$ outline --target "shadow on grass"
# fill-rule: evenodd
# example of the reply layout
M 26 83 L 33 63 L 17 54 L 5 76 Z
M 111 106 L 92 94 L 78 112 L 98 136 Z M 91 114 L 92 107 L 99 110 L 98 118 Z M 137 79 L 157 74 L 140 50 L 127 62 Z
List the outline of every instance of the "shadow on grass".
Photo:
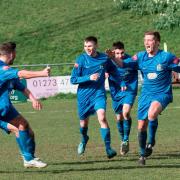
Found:
M 106 167 L 90 168 L 80 168 L 82 169 L 75 168 L 57 169 L 49 170 L 48 168 L 41 170 L 25 170 L 19 171 L 14 170 L 8 171 L 9 170 L 3 171 L 1 169 L 0 174 L 1 174 L 12 173 L 10 174 L 17 173 L 25 173 L 29 174 L 29 173 L 46 174 L 44 173 L 51 174 L 59 174 L 64 173 L 81 172 L 85 172 L 104 171 L 117 170 L 121 170 L 140 169 L 157 168 L 155 169 L 167 168 L 171 169 L 172 168 L 180 168 L 180 164 L 166 164 L 162 165 L 155 165 L 137 166 L 116 166 Z
M 180 164 L 178 163 L 163 163 L 154 165 L 148 165 L 148 164 L 144 166 L 134 165 L 129 165 L 129 166 L 125 164 L 123 165 L 118 165 L 117 166 L 117 162 L 128 161 L 132 161 L 137 162 L 138 160 L 137 154 L 129 154 L 129 156 L 124 156 L 126 157 L 119 156 L 119 160 L 117 155 L 116 159 L 96 160 L 87 160 L 83 159 L 82 161 L 62 162 L 51 163 L 51 162 L 48 163 L 49 167 L 42 169 L 32 169 L 12 170 L 0 170 L 0 174 L 11 174 L 15 173 L 26 174 L 32 173 L 43 174 L 59 174 L 63 173 L 82 172 L 87 172 L 102 171 L 121 170 L 142 169 L 161 169 L 166 168 L 171 169 L 176 168 L 180 168 Z M 180 159 L 180 155 L 178 151 L 174 151 L 169 153 L 161 154 L 156 153 L 152 156 L 147 159 L 153 159 L 157 160 L 164 159 Z M 83 167 L 82 165 L 95 165 L 99 163 L 108 163 L 108 167 L 103 164 L 99 167 L 93 167 L 91 168 L 87 167 Z M 76 165 L 72 168 L 63 166 L 61 165 L 68 165 L 66 166 Z M 95 156 L 94 159 L 96 159 L 100 158 L 99 156 Z M 116 164 L 112 165 L 113 161 Z M 56 169 L 53 167 L 57 165 Z M 148 162 L 150 160 L 147 160 L 147 164 Z M 77 166 L 80 165 L 81 165 L 81 166 Z M 52 168 L 54 169 L 49 169 Z

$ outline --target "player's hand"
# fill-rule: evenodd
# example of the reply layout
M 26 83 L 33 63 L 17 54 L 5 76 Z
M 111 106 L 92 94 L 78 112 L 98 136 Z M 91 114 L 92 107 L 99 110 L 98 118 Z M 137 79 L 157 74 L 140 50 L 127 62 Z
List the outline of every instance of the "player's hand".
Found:
M 33 108 L 36 110 L 41 110 L 42 108 L 42 104 L 37 100 L 33 100 L 32 103 Z
M 43 71 L 44 76 L 46 77 L 50 76 L 51 69 L 48 65 Z
M 113 59 L 115 55 L 114 53 L 115 52 L 110 49 L 107 49 L 105 52 L 109 58 Z
M 92 74 L 90 77 L 90 80 L 94 81 L 98 80 L 99 76 L 99 73 L 94 73 L 96 74 Z
M 122 86 L 121 89 L 121 91 L 126 91 L 127 90 L 127 86 Z

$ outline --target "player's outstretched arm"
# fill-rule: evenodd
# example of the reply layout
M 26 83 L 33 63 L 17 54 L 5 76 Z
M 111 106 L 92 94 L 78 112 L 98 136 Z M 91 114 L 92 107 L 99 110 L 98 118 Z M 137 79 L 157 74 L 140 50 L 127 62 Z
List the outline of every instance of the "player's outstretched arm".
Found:
M 25 78 L 26 79 L 38 77 L 48 77 L 50 74 L 50 67 L 47 67 L 41 71 L 32 71 L 24 70 L 20 70 L 18 73 L 19 78 Z
M 176 72 L 179 73 L 180 73 L 180 58 L 176 58 L 178 57 L 174 58 L 173 62 L 170 64 L 171 70 Z
M 42 103 L 41 105 L 40 101 L 37 100 L 30 91 L 26 88 L 25 88 L 23 92 L 24 95 L 29 98 L 32 103 L 32 107 L 36 110 L 41 110 L 42 108 Z
M 105 52 L 110 59 L 116 63 L 119 67 L 123 67 L 123 61 L 121 60 L 117 60 L 113 57 L 115 57 L 114 53 L 115 52 L 109 49 L 108 48 Z

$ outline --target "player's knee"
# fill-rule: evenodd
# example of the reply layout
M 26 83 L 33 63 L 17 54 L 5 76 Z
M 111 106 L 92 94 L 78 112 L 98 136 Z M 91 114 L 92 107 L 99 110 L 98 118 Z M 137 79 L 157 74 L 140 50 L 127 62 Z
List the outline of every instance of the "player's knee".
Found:
M 147 121 L 139 121 L 138 124 L 138 131 L 146 131 L 147 129 L 147 125 L 148 125 Z
M 85 120 L 80 120 L 80 127 L 88 127 L 88 120 L 87 119 Z
M 149 112 L 148 113 L 148 119 L 156 119 L 158 114 L 156 111 L 157 110 L 153 110 Z
M 108 128 L 108 126 L 109 128 L 108 123 L 105 117 L 103 118 L 98 119 L 100 124 L 101 128 Z
M 100 119 L 99 117 L 99 122 L 103 124 L 107 123 L 107 121 L 105 117 L 101 117 Z
M 27 121 L 25 120 L 21 120 L 19 123 L 19 130 L 27 130 L 29 126 Z
M 130 117 L 130 112 L 126 111 L 124 111 L 123 114 L 123 118 L 125 119 L 129 119 Z

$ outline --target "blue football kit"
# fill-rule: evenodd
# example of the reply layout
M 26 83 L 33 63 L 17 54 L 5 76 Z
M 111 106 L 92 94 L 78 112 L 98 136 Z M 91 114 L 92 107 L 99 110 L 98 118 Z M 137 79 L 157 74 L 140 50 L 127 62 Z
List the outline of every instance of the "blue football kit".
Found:
M 130 67 L 138 69 L 141 71 L 143 79 L 141 94 L 138 101 L 138 120 L 146 120 L 148 117 L 148 111 L 152 102 L 156 101 L 160 103 L 163 109 L 165 109 L 169 103 L 173 101 L 172 92 L 172 71 L 180 72 L 179 59 L 174 55 L 169 52 L 166 52 L 162 50 L 158 50 L 158 51 L 153 57 L 149 57 L 147 52 L 145 51 L 137 53 L 136 55 L 132 57 L 132 61 L 128 63 L 124 63 L 124 67 Z M 140 157 L 148 157 L 152 152 L 152 148 L 155 144 L 155 136 L 158 126 L 158 118 L 155 119 L 148 119 L 149 134 L 148 137 L 148 142 L 146 145 L 147 135 L 147 130 L 139 130 L 138 135 L 139 144 L 140 150 Z
M 74 66 L 71 77 L 71 83 L 74 84 L 79 84 L 77 92 L 78 113 L 79 115 L 80 120 L 83 120 L 90 116 L 90 115 L 95 113 L 98 109 L 106 109 L 106 95 L 104 83 L 105 83 L 105 70 L 108 58 L 105 54 L 99 52 L 96 58 L 90 56 L 85 53 L 84 53 L 78 57 Z M 90 80 L 90 76 L 95 73 L 99 73 L 99 77 L 97 81 Z
M 80 121 L 81 120 L 86 120 L 90 115 L 94 114 L 97 110 L 102 109 L 106 110 L 106 101 L 105 80 L 105 74 L 107 63 L 109 60 L 106 54 L 97 52 L 97 56 L 95 57 L 89 56 L 88 54 L 84 53 L 79 56 L 76 60 L 76 62 L 72 71 L 71 78 L 71 83 L 74 84 L 78 84 L 77 97 L 78 113 Z M 110 128 L 100 128 L 100 130 L 101 136 L 104 142 L 107 155 L 108 158 L 112 158 L 116 155 L 115 151 L 111 149 L 110 142 L 111 144 L 110 132 Z M 84 153 L 86 145 L 89 139 L 88 132 L 88 127 L 80 127 L 81 141 L 81 142 L 78 147 L 78 153 L 79 155 Z M 90 80 L 90 76 L 95 73 L 99 73 L 99 77 L 95 82 L 94 80 Z
M 172 74 L 171 76 L 172 71 L 180 72 L 180 66 L 178 65 L 179 61 L 177 57 L 174 55 L 168 52 L 166 52 L 162 50 L 158 50 L 157 54 L 156 55 L 152 57 L 148 57 L 148 55 L 146 51 L 140 52 L 133 56 L 131 61 L 127 62 L 128 63 L 124 62 L 124 67 L 129 67 L 133 68 L 138 69 L 141 71 L 143 79 L 141 94 L 138 101 L 138 119 L 142 120 L 147 118 L 148 109 L 149 109 L 151 102 L 156 101 L 157 101 L 162 105 L 163 109 L 173 100 L 172 95 L 172 87 L 171 83 L 172 79 Z
M 0 122 L 1 120 L 0 126 L 2 129 L 7 130 L 7 123 L 19 115 L 19 114 L 15 108 L 13 106 L 10 100 L 10 98 L 9 96 L 12 89 L 16 89 L 20 91 L 24 91 L 25 87 L 20 81 L 17 74 L 19 70 L 11 68 L 6 64 L 2 61 L 0 61 Z
M 135 98 L 137 94 L 138 80 L 138 71 L 133 69 L 134 68 L 122 68 L 118 66 L 112 61 L 108 64 L 107 69 L 108 74 L 109 72 L 109 77 L 108 79 L 110 91 L 112 99 L 112 103 L 114 111 L 118 114 L 122 112 L 122 108 L 124 104 L 128 104 L 132 106 L 134 102 Z M 126 54 L 125 55 L 123 61 L 125 62 L 129 60 L 130 56 Z M 125 86 L 128 88 L 124 91 L 121 91 L 121 87 L 122 87 Z
M 127 104 L 131 106 L 133 105 L 135 98 L 137 94 L 138 80 L 138 72 L 136 69 L 130 68 L 122 68 L 116 65 L 117 64 L 110 60 L 107 67 L 107 71 L 109 75 L 108 81 L 112 100 L 112 106 L 115 113 L 118 114 L 122 113 L 124 104 Z M 128 143 L 131 128 L 132 120 L 130 116 L 128 119 L 124 119 L 120 121 L 118 120 L 116 124 L 121 139 L 123 143 Z M 123 58 L 123 62 L 129 61 L 130 57 L 127 53 Z M 121 90 L 121 87 L 125 87 L 128 88 L 124 91 Z

